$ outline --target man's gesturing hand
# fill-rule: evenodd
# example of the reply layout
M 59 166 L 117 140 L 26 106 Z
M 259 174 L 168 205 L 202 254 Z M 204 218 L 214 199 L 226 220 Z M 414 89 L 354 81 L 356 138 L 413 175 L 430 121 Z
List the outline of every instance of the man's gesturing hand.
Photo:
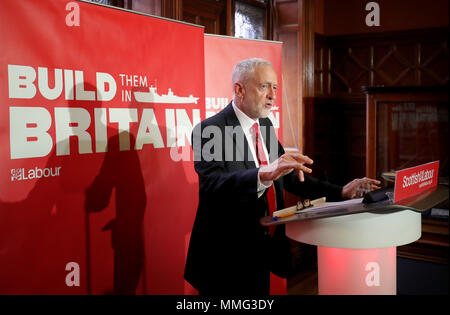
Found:
M 268 182 L 276 180 L 280 177 L 285 175 L 295 170 L 297 173 L 300 181 L 304 181 L 304 172 L 309 173 L 313 171 L 303 164 L 313 164 L 313 160 L 306 156 L 301 154 L 291 153 L 286 153 L 280 157 L 272 163 L 268 165 L 264 165 L 260 166 L 259 175 L 261 182 Z

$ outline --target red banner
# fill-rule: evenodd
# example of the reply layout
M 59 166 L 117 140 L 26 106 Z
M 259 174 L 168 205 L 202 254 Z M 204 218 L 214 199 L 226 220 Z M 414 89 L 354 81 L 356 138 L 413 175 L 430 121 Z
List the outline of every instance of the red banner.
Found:
M 0 53 L 0 143 L 3 148 L 0 152 L 0 293 L 67 294 L 141 293 L 180 294 L 184 292 L 184 268 L 187 236 L 191 231 L 197 204 L 197 177 L 194 172 L 189 140 L 192 128 L 204 117 L 204 52 L 202 28 L 84 2 L 61 0 L 1 0 L 0 5 L 0 40 L 3 48 Z
M 436 187 L 438 184 L 439 161 L 433 162 L 410 168 L 399 171 L 396 172 L 394 195 L 394 202 L 400 201 L 418 194 L 429 189 Z

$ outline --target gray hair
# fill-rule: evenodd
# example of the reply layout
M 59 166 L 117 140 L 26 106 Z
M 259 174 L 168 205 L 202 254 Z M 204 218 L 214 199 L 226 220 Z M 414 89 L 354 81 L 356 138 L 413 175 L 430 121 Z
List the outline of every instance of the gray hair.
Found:
M 233 86 L 236 82 L 240 82 L 243 83 L 247 81 L 250 75 L 254 73 L 256 67 L 261 66 L 272 66 L 272 65 L 269 61 L 259 58 L 252 58 L 250 59 L 246 59 L 241 61 L 236 64 L 233 70 L 232 75 L 232 84 Z

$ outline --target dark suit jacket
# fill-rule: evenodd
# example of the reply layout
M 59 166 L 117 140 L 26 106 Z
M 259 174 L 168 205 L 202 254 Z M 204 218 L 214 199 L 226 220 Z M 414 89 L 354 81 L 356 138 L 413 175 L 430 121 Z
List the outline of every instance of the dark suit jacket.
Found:
M 192 139 L 196 171 L 199 177 L 199 203 L 190 241 L 185 270 L 185 279 L 202 293 L 231 295 L 240 294 L 269 294 L 269 270 L 285 278 L 289 272 L 290 260 L 289 240 L 285 236 L 284 225 L 278 226 L 274 236 L 270 236 L 267 229 L 259 223 L 261 217 L 268 215 L 266 196 L 257 197 L 257 182 L 258 170 L 249 151 L 247 142 L 231 104 L 216 115 L 205 120 L 194 128 Z M 317 198 L 325 196 L 330 200 L 339 200 L 343 188 L 306 176 L 304 182 L 300 182 L 294 171 L 274 182 L 276 192 L 278 209 L 284 209 L 283 188 L 305 198 Z M 271 162 L 283 155 L 284 151 L 276 136 L 271 121 L 267 118 L 259 120 L 262 133 Z

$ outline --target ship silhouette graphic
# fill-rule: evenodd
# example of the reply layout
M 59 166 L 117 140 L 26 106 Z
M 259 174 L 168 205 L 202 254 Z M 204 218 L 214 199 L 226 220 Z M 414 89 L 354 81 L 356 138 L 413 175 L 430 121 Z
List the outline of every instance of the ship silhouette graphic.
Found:
M 148 92 L 134 92 L 134 97 L 138 102 L 147 103 L 161 103 L 180 104 L 184 104 L 193 103 L 197 104 L 198 98 L 191 95 L 187 97 L 175 96 L 173 92 L 170 87 L 167 94 L 159 95 L 156 87 L 150 86 Z

